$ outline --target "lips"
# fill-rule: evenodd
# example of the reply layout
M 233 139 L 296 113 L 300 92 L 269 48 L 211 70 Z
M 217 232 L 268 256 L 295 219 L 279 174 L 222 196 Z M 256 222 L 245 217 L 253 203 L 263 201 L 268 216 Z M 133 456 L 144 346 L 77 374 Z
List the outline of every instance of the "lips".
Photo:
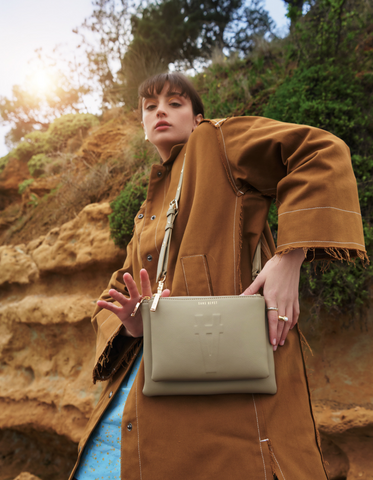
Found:
M 160 130 L 165 129 L 171 126 L 168 122 L 164 121 L 161 121 L 157 122 L 157 123 L 155 127 L 156 130 Z

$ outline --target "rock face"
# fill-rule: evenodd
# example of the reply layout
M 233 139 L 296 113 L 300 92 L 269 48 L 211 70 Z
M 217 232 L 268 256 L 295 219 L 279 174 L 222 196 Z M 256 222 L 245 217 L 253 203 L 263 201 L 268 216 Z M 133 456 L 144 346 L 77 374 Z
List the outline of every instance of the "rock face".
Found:
M 0 175 L 0 211 L 5 209 L 9 205 L 21 200 L 21 197 L 18 191 L 19 184 L 26 179 L 31 178 L 28 170 L 27 163 L 21 161 L 15 158 L 11 158 Z
M 0 480 L 66 480 L 75 461 L 77 443 L 101 391 L 101 384 L 92 385 L 92 371 L 95 348 L 95 337 L 89 320 L 96 300 L 106 285 L 112 272 L 122 266 L 126 253 L 115 247 L 110 237 L 107 217 L 110 212 L 109 204 L 90 204 L 73 220 L 26 244 L 0 247 Z M 313 357 L 305 347 L 306 360 L 315 416 L 320 431 L 324 454 L 332 480 L 347 480 L 373 479 L 373 392 L 371 368 L 373 361 L 373 311 L 369 310 L 362 318 L 334 318 L 325 314 L 316 322 L 311 317 L 309 304 L 303 304 L 301 326 L 313 350 Z
M 0 480 L 17 478 L 24 480 L 39 477 L 43 480 L 66 480 L 76 459 L 76 445 L 86 422 L 101 391 L 100 385 L 92 386 L 92 375 L 95 347 L 95 338 L 90 319 L 96 300 L 106 285 L 112 272 L 123 265 L 125 252 L 115 247 L 110 237 L 107 215 L 111 212 L 109 204 L 94 204 L 88 206 L 72 221 L 25 245 L 0 247 Z
M 306 353 L 309 382 L 312 393 L 312 399 L 317 422 L 323 442 L 324 454 L 330 465 L 331 479 L 347 478 L 348 480 L 373 479 L 373 394 L 372 375 L 373 351 L 372 347 L 373 333 L 373 311 L 371 307 L 361 318 L 358 313 L 355 318 L 348 316 L 336 318 L 322 314 L 316 325 L 307 314 L 309 305 L 304 305 L 303 328 L 314 354 Z

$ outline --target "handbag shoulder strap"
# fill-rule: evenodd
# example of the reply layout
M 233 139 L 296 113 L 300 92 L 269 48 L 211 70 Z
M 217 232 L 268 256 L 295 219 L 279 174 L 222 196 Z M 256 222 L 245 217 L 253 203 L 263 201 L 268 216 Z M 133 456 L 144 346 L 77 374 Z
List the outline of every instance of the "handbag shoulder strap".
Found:
M 175 197 L 170 203 L 167 213 L 167 221 L 165 229 L 165 233 L 162 244 L 157 269 L 157 275 L 156 280 L 158 283 L 158 288 L 150 311 L 155 311 L 162 292 L 167 273 L 167 269 L 171 242 L 172 232 L 176 216 L 177 216 L 179 208 L 179 202 L 182 186 L 186 155 L 184 155 L 184 159 L 179 181 Z M 261 270 L 261 241 L 260 238 L 254 255 L 252 267 L 252 279 L 254 280 Z
M 167 221 L 165 229 L 165 233 L 162 244 L 157 268 L 157 276 L 156 281 L 159 282 L 163 278 L 165 279 L 167 273 L 167 269 L 169 253 L 171 241 L 172 232 L 176 216 L 177 216 L 179 208 L 179 204 L 178 204 L 181 192 L 185 162 L 185 154 L 184 156 L 184 160 L 176 193 L 175 197 L 170 203 L 169 208 L 167 212 Z

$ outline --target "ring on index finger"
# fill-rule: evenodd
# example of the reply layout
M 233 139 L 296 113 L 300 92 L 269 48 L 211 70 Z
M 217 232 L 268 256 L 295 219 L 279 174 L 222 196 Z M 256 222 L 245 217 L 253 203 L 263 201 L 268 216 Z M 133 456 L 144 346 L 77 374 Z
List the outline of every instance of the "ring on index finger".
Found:
M 284 320 L 282 321 L 287 322 L 289 320 L 287 316 L 283 316 L 279 315 L 278 318 L 280 320 Z

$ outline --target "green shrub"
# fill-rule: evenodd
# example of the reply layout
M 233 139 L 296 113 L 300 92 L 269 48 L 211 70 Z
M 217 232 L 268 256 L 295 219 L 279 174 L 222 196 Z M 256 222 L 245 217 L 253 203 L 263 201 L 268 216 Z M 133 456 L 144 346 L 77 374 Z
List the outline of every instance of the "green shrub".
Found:
M 274 41 L 272 44 L 267 43 L 268 49 L 260 55 L 256 53 L 251 55 L 245 60 L 233 55 L 229 58 L 223 57 L 214 61 L 204 72 L 197 75 L 192 79 L 204 102 L 206 118 L 222 118 L 234 115 L 262 115 L 264 107 L 278 82 L 285 77 L 285 64 L 283 60 L 283 52 Z
M 66 147 L 67 141 L 80 132 L 82 135 L 91 127 L 99 124 L 97 117 L 91 114 L 67 114 L 55 119 L 50 125 L 47 131 L 34 131 L 24 136 L 24 141 L 20 142 L 11 153 L 17 158 L 24 161 L 28 161 L 34 156 L 40 154 L 47 154 L 59 151 Z
M 121 248 L 125 248 L 129 241 L 132 235 L 134 224 L 134 218 L 136 214 L 146 197 L 149 177 L 145 173 L 135 175 L 130 181 L 128 181 L 124 189 L 112 203 L 110 204 L 113 211 L 109 216 L 109 220 L 111 235 L 115 244 Z
M 44 168 L 54 160 L 43 153 L 38 153 L 40 154 L 33 155 L 27 164 L 30 174 L 34 177 L 40 176 L 41 174 L 45 173 Z
M 25 180 L 19 184 L 18 188 L 18 192 L 21 196 L 24 193 L 28 186 L 32 184 L 34 181 L 34 179 L 27 179 Z
M 310 12 L 296 24 L 290 37 L 288 54 L 291 59 L 298 58 L 298 65 L 292 76 L 287 77 L 270 98 L 264 112 L 265 116 L 283 121 L 310 125 L 328 130 L 344 140 L 350 148 L 355 175 L 357 180 L 367 252 L 370 258 L 373 253 L 373 100 L 371 93 L 373 88 L 373 75 L 371 74 L 373 63 L 372 51 L 364 48 L 364 43 L 372 17 L 362 2 L 357 1 L 351 6 L 344 2 L 334 2 L 330 0 L 320 0 Z M 359 260 L 354 263 L 347 265 L 334 261 L 325 272 L 311 264 L 303 267 L 301 277 L 301 295 L 313 297 L 316 312 L 321 306 L 339 311 L 354 310 L 362 306 L 369 295 L 369 287 L 373 274 L 373 265 L 364 267 Z M 275 231 L 276 225 L 272 217 L 272 226 Z
M 47 146 L 47 150 L 55 152 L 65 148 L 68 140 L 80 132 L 83 134 L 91 127 L 99 124 L 97 117 L 91 114 L 67 114 L 55 119 L 48 129 L 48 137 L 46 142 Z
M 12 152 L 13 155 L 20 160 L 27 161 L 34 155 L 40 153 L 47 153 L 48 151 L 47 141 L 48 137 L 48 133 L 40 131 L 34 131 L 24 136 L 25 137 L 24 141 L 20 142 Z
M 11 157 L 11 153 L 8 153 L 8 154 L 0 158 L 0 173 L 4 170 L 8 162 Z

